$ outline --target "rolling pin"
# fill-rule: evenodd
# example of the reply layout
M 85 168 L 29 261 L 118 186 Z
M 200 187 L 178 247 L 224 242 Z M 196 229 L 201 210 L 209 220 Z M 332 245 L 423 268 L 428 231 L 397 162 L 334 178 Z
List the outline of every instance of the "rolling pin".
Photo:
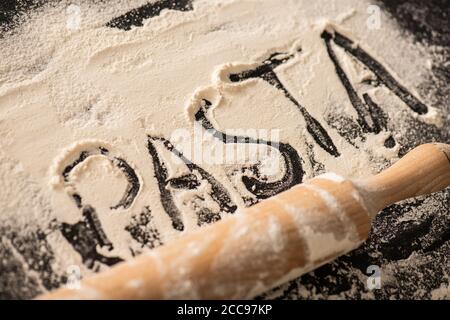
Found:
M 37 298 L 42 299 L 248 299 L 308 272 L 358 247 L 367 239 L 373 218 L 380 210 L 394 203 L 408 198 L 437 192 L 450 185 L 450 145 L 434 143 L 417 147 L 388 169 L 379 174 L 366 179 L 350 180 L 331 173 L 324 174 L 243 210 L 238 214 L 224 218 L 219 222 L 180 236 L 163 246 L 81 281 L 78 287 L 64 287 Z

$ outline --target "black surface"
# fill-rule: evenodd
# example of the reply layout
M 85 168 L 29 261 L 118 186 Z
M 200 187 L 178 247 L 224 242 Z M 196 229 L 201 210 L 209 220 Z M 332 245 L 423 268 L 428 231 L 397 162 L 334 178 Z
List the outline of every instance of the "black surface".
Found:
M 326 298 L 334 295 L 345 298 L 360 299 L 367 290 L 354 271 L 358 270 L 365 276 L 367 266 L 372 265 L 389 266 L 395 269 L 396 282 L 384 285 L 382 289 L 373 291 L 373 296 L 380 299 L 399 298 L 429 298 L 432 291 L 448 281 L 444 279 L 450 265 L 450 191 L 431 196 L 438 202 L 443 204 L 443 208 L 429 209 L 423 199 L 415 199 L 400 205 L 393 205 L 382 212 L 375 221 L 372 234 L 364 246 L 346 256 L 280 288 L 277 297 L 286 299 L 298 297 L 300 291 L 305 298 L 319 296 Z M 387 0 L 378 2 L 387 14 L 391 15 L 404 30 L 405 36 L 412 35 L 418 41 L 429 47 L 438 46 L 440 51 L 437 59 L 433 62 L 432 77 L 424 80 L 423 84 L 418 90 L 421 95 L 427 97 L 435 107 L 450 113 L 450 72 L 447 64 L 450 59 L 450 1 L 391 1 Z M 29 269 L 39 275 L 39 280 L 33 275 L 29 275 L 20 264 L 12 263 L 0 266 L 0 298 L 31 298 L 38 292 L 37 282 L 41 281 L 48 290 L 65 281 L 64 276 L 54 274 L 50 266 L 54 258 L 53 253 L 46 242 L 44 233 L 38 227 L 25 236 L 21 235 L 11 225 L 0 225 L 0 234 L 8 241 L 0 241 L 0 253 L 2 258 L 13 256 L 14 252 L 18 252 L 27 259 Z M 448 124 L 440 129 L 417 120 L 412 117 L 405 120 L 412 129 L 397 141 L 391 139 L 385 142 L 389 145 L 400 144 L 400 156 L 418 144 L 433 141 L 450 142 L 450 136 Z M 154 7 L 144 6 L 111 21 L 110 26 L 127 30 L 132 26 L 142 25 L 142 19 L 157 15 L 163 7 L 184 11 L 191 10 L 190 2 L 183 7 L 186 1 L 177 6 L 175 1 L 158 0 Z M 25 14 L 47 2 L 27 0 L 21 1 L 8 0 L 0 2 L 0 29 L 12 30 L 20 21 L 17 17 Z M 157 230 L 150 229 L 143 233 L 142 228 L 136 226 L 145 222 L 146 228 L 151 218 L 151 211 L 147 211 L 129 226 L 130 233 L 143 244 L 152 246 L 156 243 L 161 244 Z M 343 126 L 344 133 L 351 142 L 364 131 L 365 111 L 361 109 L 362 119 L 360 123 L 351 122 Z M 175 181 L 166 181 L 172 185 L 190 188 L 194 188 L 199 185 L 192 175 Z M 420 256 L 423 262 L 411 268 L 402 268 L 401 263 L 412 255 Z M 326 136 L 317 138 L 332 156 L 339 156 L 333 144 Z M 403 222 L 400 218 L 405 216 L 413 210 L 421 210 L 425 213 L 414 222 Z M 233 204 L 228 204 L 228 195 L 224 196 L 221 189 L 222 198 L 217 200 L 234 209 Z M 209 211 L 210 221 L 199 215 L 199 221 L 213 222 L 217 216 Z M 176 214 L 172 214 L 176 229 L 182 228 Z M 366 107 L 360 104 L 364 102 L 355 102 L 358 106 L 371 109 L 370 100 L 365 99 Z M 242 75 L 231 75 L 238 82 Z M 395 132 L 396 128 L 394 123 L 389 129 Z M 272 78 L 272 83 L 279 89 L 279 83 L 274 83 Z M 91 250 L 97 243 L 88 246 Z M 311 130 L 316 134 L 321 130 Z M 292 160 L 296 155 L 288 155 Z M 381 120 L 381 115 L 374 120 Z M 350 291 L 353 286 L 356 290 Z

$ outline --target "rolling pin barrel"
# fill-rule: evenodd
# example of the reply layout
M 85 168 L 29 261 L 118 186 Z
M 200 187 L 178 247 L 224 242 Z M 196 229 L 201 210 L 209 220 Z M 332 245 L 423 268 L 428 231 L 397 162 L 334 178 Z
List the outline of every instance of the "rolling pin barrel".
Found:
M 127 263 L 123 263 L 100 274 L 83 280 L 79 288 L 62 288 L 40 298 L 47 299 L 223 299 L 234 299 L 251 298 L 265 291 L 314 269 L 356 248 L 367 238 L 373 216 L 383 207 L 399 200 L 409 197 L 441 190 L 450 184 L 450 146 L 439 144 L 432 144 L 419 147 L 385 172 L 368 179 L 353 182 L 333 174 L 325 174 L 242 211 L 221 221 L 180 237 L 163 246 L 141 256 Z
M 388 169 L 368 179 L 356 181 L 367 203 L 372 205 L 372 210 L 377 212 L 389 205 L 408 198 L 430 194 L 445 189 L 450 183 L 450 145 L 439 143 L 431 143 L 416 147 Z

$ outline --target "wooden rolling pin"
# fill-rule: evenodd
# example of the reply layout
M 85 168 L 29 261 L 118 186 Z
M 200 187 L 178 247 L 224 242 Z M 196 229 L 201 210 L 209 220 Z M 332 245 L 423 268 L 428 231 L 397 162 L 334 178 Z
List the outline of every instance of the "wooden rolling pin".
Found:
M 251 298 L 267 290 L 312 270 L 358 247 L 367 238 L 373 217 L 382 209 L 389 205 L 404 199 L 439 191 L 450 185 L 450 145 L 434 143 L 420 146 L 409 153 L 390 168 L 379 174 L 367 179 L 351 180 L 332 174 L 322 175 L 247 209 L 238 214 L 225 218 L 221 221 L 180 237 L 163 246 L 142 255 L 133 260 L 122 263 L 104 272 L 82 280 L 78 289 L 65 287 L 39 297 L 41 299 L 240 299 Z

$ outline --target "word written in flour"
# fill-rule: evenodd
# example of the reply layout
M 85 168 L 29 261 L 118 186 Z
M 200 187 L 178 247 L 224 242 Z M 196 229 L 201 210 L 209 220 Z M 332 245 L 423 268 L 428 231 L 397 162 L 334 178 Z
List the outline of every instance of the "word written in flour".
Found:
M 193 10 L 192 4 L 193 0 L 160 0 L 158 1 L 149 3 L 128 12 L 123 15 L 116 18 L 107 23 L 107 26 L 117 28 L 124 30 L 130 30 L 134 27 L 143 26 L 144 20 L 157 16 L 164 10 L 188 11 Z
M 267 315 L 271 313 L 272 307 L 271 305 L 263 304 L 234 304 L 226 305 L 222 304 L 219 308 L 215 308 L 204 306 L 188 306 L 186 303 L 182 306 L 178 307 L 177 312 L 178 315 L 195 315 L 202 316 L 208 318 L 210 314 L 233 315 Z
M 178 307 L 177 314 L 180 315 L 195 315 L 202 316 L 206 318 L 208 318 L 211 312 L 212 308 L 213 307 L 195 306 L 189 306 L 185 304 L 182 306 Z

